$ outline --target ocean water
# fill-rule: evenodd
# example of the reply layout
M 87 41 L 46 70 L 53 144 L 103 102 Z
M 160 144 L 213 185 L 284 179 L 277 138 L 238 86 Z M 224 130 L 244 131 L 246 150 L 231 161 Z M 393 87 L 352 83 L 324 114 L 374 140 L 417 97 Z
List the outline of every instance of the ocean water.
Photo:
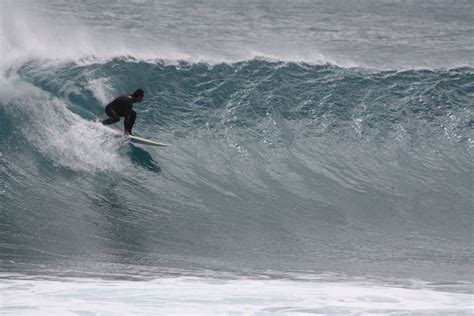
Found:
M 151 1 L 46 1 L 1 1 L 0 126 L 0 315 L 218 314 L 223 315 L 364 314 L 473 314 L 473 206 L 474 4 L 470 1 Z M 113 136 L 123 123 L 107 127 L 93 123 L 104 116 L 104 106 L 116 96 L 144 88 L 145 100 L 133 107 L 139 115 L 133 131 L 140 136 L 173 144 L 166 149 L 131 144 Z

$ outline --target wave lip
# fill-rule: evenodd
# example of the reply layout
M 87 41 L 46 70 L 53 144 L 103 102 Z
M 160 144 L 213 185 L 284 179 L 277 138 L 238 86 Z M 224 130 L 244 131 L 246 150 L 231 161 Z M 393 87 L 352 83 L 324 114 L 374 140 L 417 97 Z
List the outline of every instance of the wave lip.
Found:
M 199 9 L 192 5 L 181 3 L 116 3 L 105 6 L 101 3 L 62 1 L 46 1 L 39 4 L 33 1 L 2 1 L 2 9 L 10 14 L 4 15 L 1 33 L 2 64 L 15 65 L 31 59 L 51 59 L 63 61 L 98 60 L 109 60 L 115 57 L 130 56 L 139 60 L 159 60 L 219 63 L 233 63 L 258 57 L 291 62 L 302 62 L 312 64 L 332 64 L 347 68 L 356 67 L 375 69 L 428 69 L 455 68 L 463 66 L 473 67 L 471 55 L 472 39 L 470 35 L 472 16 L 470 5 L 463 1 L 448 5 L 440 3 L 407 4 L 381 3 L 374 6 L 371 1 L 363 1 L 357 5 L 342 5 L 338 3 L 303 2 L 291 7 L 284 3 L 247 3 L 244 12 L 231 3 L 223 3 L 218 6 L 203 4 Z M 414 17 L 411 12 L 425 12 L 420 16 Z

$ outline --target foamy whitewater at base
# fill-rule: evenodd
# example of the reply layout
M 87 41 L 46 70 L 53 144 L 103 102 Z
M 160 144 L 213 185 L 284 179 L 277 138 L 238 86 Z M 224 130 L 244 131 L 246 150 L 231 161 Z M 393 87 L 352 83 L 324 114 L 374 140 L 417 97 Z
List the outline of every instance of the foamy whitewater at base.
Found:
M 4 315 L 17 314 L 74 315 L 90 314 L 90 310 L 100 315 L 106 314 L 135 315 L 149 314 L 170 315 L 250 315 L 355 314 L 414 314 L 421 315 L 444 314 L 470 315 L 472 311 L 472 295 L 463 293 L 449 293 L 436 290 L 436 285 L 420 284 L 391 285 L 359 280 L 350 281 L 331 280 L 330 276 L 321 276 L 308 279 L 307 276 L 290 277 L 283 279 L 261 278 L 257 279 L 239 278 L 210 278 L 191 276 L 167 277 L 146 281 L 115 281 L 85 278 L 76 279 L 68 278 L 40 280 L 22 276 L 4 275 L 0 285 L 0 290 Z
M 2 1 L 0 85 L 0 315 L 215 314 L 473 314 L 473 126 L 474 84 L 472 23 L 474 8 L 470 1 L 304 1 L 146 1 L 107 2 L 50 0 L 46 1 Z M 139 89 L 145 89 L 145 101 L 133 106 L 138 115 L 134 133 L 173 145 L 162 149 L 133 144 L 116 137 L 124 122 L 107 127 L 93 122 L 104 117 L 104 106 L 119 95 Z
M 187 315 L 262 315 L 279 314 L 283 315 L 322 314 L 400 314 L 413 313 L 419 315 L 431 315 L 435 313 L 463 315 L 470 315 L 469 309 L 472 308 L 472 296 L 468 294 L 440 292 L 432 288 L 419 288 L 415 289 L 360 282 L 333 282 L 325 280 L 284 279 L 280 280 L 264 279 L 219 279 L 188 276 L 162 278 L 150 281 L 109 281 L 84 278 L 78 279 L 64 278 L 57 280 L 34 280 L 17 276 L 10 276 L 0 282 L 0 290 L 4 315 L 29 314 L 60 315 L 88 315 L 93 311 L 99 315 L 109 314 L 132 315 L 168 315 L 172 314 Z

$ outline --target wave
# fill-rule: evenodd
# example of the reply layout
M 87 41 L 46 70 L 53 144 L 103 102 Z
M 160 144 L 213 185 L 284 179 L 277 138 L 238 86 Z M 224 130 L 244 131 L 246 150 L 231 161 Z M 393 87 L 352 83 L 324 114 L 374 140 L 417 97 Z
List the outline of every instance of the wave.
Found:
M 424 269 L 427 278 L 466 279 L 469 271 L 471 231 L 472 120 L 470 110 L 474 92 L 474 73 L 472 68 L 437 70 L 383 71 L 256 59 L 234 63 L 148 62 L 118 58 L 101 63 L 52 63 L 36 58 L 4 73 L 0 95 L 1 144 L 3 150 L 5 211 L 1 214 L 4 227 L 1 259 L 24 263 L 56 261 L 74 262 L 91 260 L 173 266 L 264 267 L 384 274 L 388 265 L 389 274 L 411 276 Z M 119 94 L 131 92 L 138 87 L 145 89 L 145 101 L 134 106 L 139 115 L 134 131 L 144 136 L 172 143 L 174 147 L 164 150 L 135 147 L 112 137 L 112 130 L 92 122 L 102 116 L 104 105 Z M 384 263 L 376 267 L 366 261 Z

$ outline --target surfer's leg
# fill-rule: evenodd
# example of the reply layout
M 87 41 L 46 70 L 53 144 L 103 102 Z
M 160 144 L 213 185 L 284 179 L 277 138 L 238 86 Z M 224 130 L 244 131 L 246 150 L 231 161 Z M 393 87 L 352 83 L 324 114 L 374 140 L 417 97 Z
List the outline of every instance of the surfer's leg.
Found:
M 101 121 L 101 122 L 103 125 L 107 125 L 115 123 L 119 121 L 120 121 L 120 117 L 117 114 L 111 107 L 107 106 L 105 109 L 105 113 L 109 116 L 109 118 Z

